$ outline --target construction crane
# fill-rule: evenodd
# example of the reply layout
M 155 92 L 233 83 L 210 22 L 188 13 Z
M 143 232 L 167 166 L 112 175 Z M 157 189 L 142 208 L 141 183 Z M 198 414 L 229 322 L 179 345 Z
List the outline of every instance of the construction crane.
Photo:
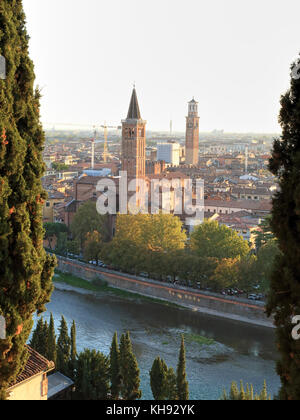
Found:
M 123 128 L 120 126 L 108 126 L 105 121 L 104 123 L 105 124 L 100 127 L 104 129 L 104 145 L 103 160 L 106 164 L 108 157 L 108 129 L 114 129 L 119 130 Z
M 104 146 L 103 159 L 105 163 L 107 163 L 108 157 L 108 130 L 111 129 L 121 130 L 123 126 L 110 126 L 105 122 L 104 121 L 104 125 L 96 125 L 92 126 L 92 127 L 94 131 L 94 135 L 92 139 L 91 138 L 92 148 L 92 152 L 91 169 L 94 169 L 95 165 L 95 144 L 100 143 L 102 142 L 96 140 L 97 136 L 97 128 L 100 128 L 104 130 Z M 47 123 L 47 125 L 56 125 L 63 126 L 82 127 L 80 128 L 87 127 L 91 128 L 91 125 L 84 124 L 64 123 Z

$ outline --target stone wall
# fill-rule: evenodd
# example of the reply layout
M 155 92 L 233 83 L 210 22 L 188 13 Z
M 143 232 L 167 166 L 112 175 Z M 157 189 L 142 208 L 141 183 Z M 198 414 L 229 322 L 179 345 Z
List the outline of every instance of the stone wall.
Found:
M 268 327 L 273 327 L 272 321 L 266 317 L 265 312 L 264 304 L 260 302 L 252 302 L 247 300 L 200 291 L 194 289 L 151 280 L 144 278 L 102 269 L 95 266 L 64 258 L 58 256 L 58 269 L 63 272 L 69 273 L 89 281 L 100 279 L 106 281 L 109 286 L 151 297 L 158 299 L 164 300 L 208 314 L 231 319 L 242 322 L 246 322 Z

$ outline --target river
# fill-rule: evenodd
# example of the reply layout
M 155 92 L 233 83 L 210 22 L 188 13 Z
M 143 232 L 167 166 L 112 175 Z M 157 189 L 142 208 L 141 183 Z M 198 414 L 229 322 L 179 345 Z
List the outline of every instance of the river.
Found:
M 183 309 L 176 308 L 144 301 L 133 301 L 105 294 L 96 297 L 83 295 L 70 291 L 61 291 L 57 290 L 53 293 L 51 302 L 47 307 L 46 319 L 52 311 L 57 328 L 62 314 L 70 326 L 73 319 L 77 326 L 77 343 L 79 352 L 85 348 L 93 348 L 108 354 L 113 334 L 116 330 L 119 335 L 128 330 L 131 334 L 134 350 L 138 360 L 141 372 L 141 385 L 143 393 L 143 399 L 152 399 L 149 381 L 149 371 L 155 358 L 160 355 L 168 365 L 176 369 L 180 344 L 180 338 L 182 333 L 186 334 L 187 339 L 186 346 L 187 374 L 190 387 L 190 399 L 195 400 L 219 399 L 224 388 L 228 390 L 233 380 L 252 383 L 256 390 L 261 390 L 264 380 L 266 379 L 269 391 L 273 396 L 279 390 L 279 380 L 275 372 L 275 365 L 276 355 L 273 330 L 214 317 Z M 200 336 L 215 340 L 212 344 L 200 344 L 195 341 L 195 336 Z

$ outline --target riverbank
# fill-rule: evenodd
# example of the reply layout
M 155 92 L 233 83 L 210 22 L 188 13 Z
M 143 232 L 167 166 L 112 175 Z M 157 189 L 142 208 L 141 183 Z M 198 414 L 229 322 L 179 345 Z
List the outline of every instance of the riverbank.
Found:
M 117 296 L 121 298 L 132 300 L 136 300 L 137 299 L 146 301 L 152 303 L 157 304 L 161 304 L 172 307 L 177 308 L 182 308 L 181 306 L 165 300 L 155 299 L 155 298 L 135 293 L 133 293 L 113 287 L 108 286 L 106 282 L 100 280 L 96 280 L 92 282 L 83 279 L 67 273 L 63 273 L 57 270 L 53 280 L 55 288 L 62 291 L 71 291 L 85 295 L 88 295 L 96 297 L 100 294 L 108 294 Z
M 63 314 L 70 327 L 75 320 L 77 329 L 77 346 L 79 353 L 87 348 L 109 354 L 113 334 L 117 331 L 119 338 L 125 331 L 130 331 L 134 351 L 138 360 L 141 373 L 141 386 L 143 393 L 143 399 L 152 399 L 149 378 L 149 372 L 156 357 L 162 357 L 168 365 L 176 369 L 181 338 L 184 333 L 186 344 L 187 375 L 190 387 L 190 400 L 219 399 L 224 389 L 229 389 L 232 381 L 250 383 L 259 391 L 266 379 L 271 395 L 276 395 L 280 386 L 280 381 L 275 371 L 275 364 L 277 356 L 274 331 L 259 326 L 243 324 L 220 317 L 214 317 L 184 308 L 178 308 L 146 301 L 141 297 L 137 299 L 129 299 L 110 293 L 94 292 L 57 283 L 57 287 L 65 290 L 63 292 L 57 289 L 53 292 L 51 301 L 47 306 L 47 313 L 43 316 L 47 321 L 53 313 L 56 330 L 59 326 Z
M 76 276 L 70 272 L 66 272 L 70 267 L 77 268 L 79 264 L 62 261 L 58 267 L 63 268 L 64 272 L 60 272 L 60 279 L 56 276 L 56 285 L 65 283 L 69 288 L 63 289 L 62 286 L 56 286 L 59 290 L 70 290 L 84 294 L 89 294 L 95 296 L 99 293 L 104 293 L 113 294 L 126 299 L 143 299 L 152 303 L 161 304 L 178 308 L 186 308 L 198 312 L 216 317 L 226 318 L 235 321 L 259 326 L 269 328 L 274 328 L 273 323 L 263 314 L 264 306 L 256 307 L 259 311 L 253 319 L 249 317 L 231 312 L 225 312 L 206 306 L 195 305 L 195 299 L 185 299 L 187 296 L 181 293 L 191 293 L 185 288 L 180 288 L 179 294 L 176 295 L 173 291 L 166 297 L 159 294 L 159 299 L 156 292 L 153 297 L 153 286 L 150 290 L 152 293 L 148 294 L 148 290 L 140 290 L 138 279 L 134 280 L 134 292 L 123 286 L 124 282 L 118 280 L 118 287 L 114 284 L 109 283 L 107 280 L 115 276 L 125 280 L 128 278 L 118 276 L 91 268 L 84 264 L 80 263 L 80 269 L 84 268 L 87 273 L 93 272 L 93 276 L 93 280 Z M 228 303 L 225 299 L 221 299 L 211 295 L 208 296 L 192 292 L 193 295 L 204 297 L 213 300 L 209 302 L 219 301 Z M 255 308 L 255 305 L 246 305 L 242 302 L 231 301 L 234 305 L 238 304 L 245 305 L 246 308 Z M 96 272 L 100 273 L 97 279 L 94 274 Z M 180 304 L 175 301 L 180 300 Z M 145 279 L 142 283 L 145 284 Z

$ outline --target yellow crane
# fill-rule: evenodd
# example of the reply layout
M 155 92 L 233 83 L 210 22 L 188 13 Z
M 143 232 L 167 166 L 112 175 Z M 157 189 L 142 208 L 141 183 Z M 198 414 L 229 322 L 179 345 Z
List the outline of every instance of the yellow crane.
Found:
M 108 129 L 115 129 L 119 130 L 123 127 L 119 126 L 108 126 L 106 122 L 103 123 L 105 124 L 100 127 L 103 128 L 104 132 L 104 146 L 103 159 L 106 164 L 108 157 Z

